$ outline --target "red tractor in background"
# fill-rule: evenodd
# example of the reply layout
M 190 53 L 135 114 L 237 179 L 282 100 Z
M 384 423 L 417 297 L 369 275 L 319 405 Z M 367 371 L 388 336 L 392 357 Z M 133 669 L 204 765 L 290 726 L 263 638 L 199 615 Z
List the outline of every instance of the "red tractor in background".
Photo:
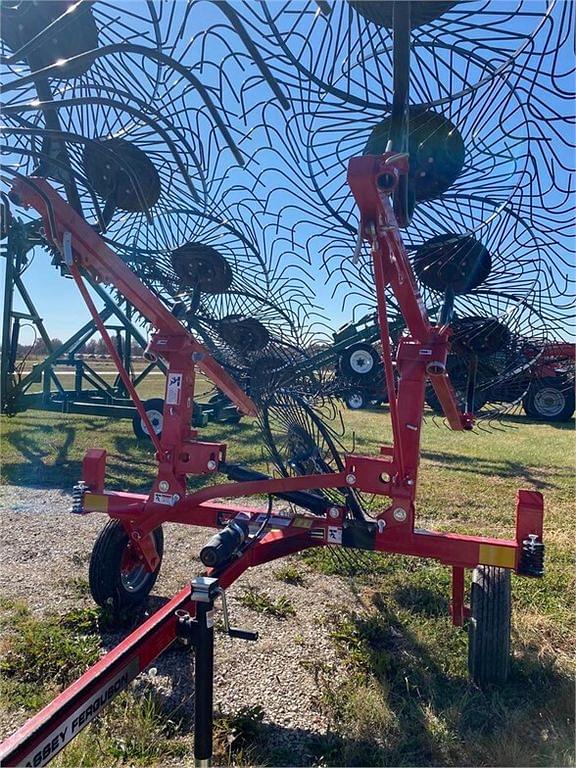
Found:
M 576 404 L 575 391 L 575 369 L 576 345 L 565 342 L 538 344 L 530 340 L 523 347 L 522 352 L 525 362 L 518 365 L 507 373 L 483 385 L 480 380 L 475 393 L 475 410 L 480 411 L 489 403 L 507 405 L 521 404 L 526 415 L 530 418 L 552 423 L 569 421 L 573 416 Z M 465 366 L 457 354 L 449 354 L 447 362 L 447 369 L 450 373 L 457 394 L 462 401 L 465 396 L 467 375 Z M 426 402 L 435 413 L 442 414 L 440 405 L 432 389 L 428 388 L 426 394 Z
M 475 410 L 480 411 L 490 403 L 504 405 L 521 404 L 526 415 L 533 419 L 551 422 L 564 422 L 571 419 L 576 408 L 575 373 L 576 345 L 566 342 L 549 342 L 544 344 L 528 340 L 522 344 L 520 356 L 515 350 L 514 365 L 504 359 L 485 366 L 485 384 L 480 377 L 475 394 Z M 333 394 L 342 399 L 350 410 L 360 410 L 388 402 L 380 351 L 376 342 L 380 334 L 375 315 L 367 315 L 359 321 L 348 323 L 333 334 L 334 342 L 331 356 L 336 357 L 335 374 L 331 387 Z M 465 398 L 468 372 L 467 366 L 458 353 L 454 352 L 448 355 L 447 366 L 457 394 L 463 403 Z M 443 414 L 433 388 L 429 386 L 426 393 L 426 403 L 435 413 Z M 401 321 L 397 328 L 391 324 L 392 340 L 395 346 L 402 329 Z M 508 371 L 499 375 L 493 368 L 498 365 Z

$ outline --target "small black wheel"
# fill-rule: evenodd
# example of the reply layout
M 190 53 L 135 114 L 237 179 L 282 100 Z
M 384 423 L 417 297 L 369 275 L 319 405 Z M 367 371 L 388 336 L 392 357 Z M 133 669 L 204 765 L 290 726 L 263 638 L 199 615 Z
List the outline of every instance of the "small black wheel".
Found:
M 342 352 L 339 360 L 341 373 L 346 376 L 357 378 L 358 377 L 373 376 L 377 373 L 380 362 L 379 356 L 377 352 L 370 344 L 363 343 L 359 343 L 350 347 Z
M 470 678 L 478 685 L 501 684 L 506 681 L 509 669 L 511 626 L 511 577 L 510 570 L 491 566 L 479 566 L 474 570 L 471 593 L 471 614 L 468 627 L 469 640 L 468 659 L 468 669 Z
M 345 402 L 348 409 L 353 410 L 360 410 L 366 408 L 368 404 L 367 396 L 362 392 L 358 390 L 352 390 L 346 394 L 345 398 Z
M 523 400 L 523 407 L 527 415 L 535 419 L 551 422 L 559 422 L 568 421 L 574 413 L 576 401 L 573 385 L 560 378 L 550 377 L 532 381 Z
M 162 432 L 163 424 L 163 418 L 164 400 L 161 398 L 153 398 L 144 402 L 144 407 L 156 435 L 160 437 Z M 133 428 L 135 434 L 138 439 L 149 439 L 148 430 L 137 411 L 132 420 Z
M 92 596 L 97 604 L 104 607 L 111 603 L 116 610 L 136 606 L 144 602 L 155 584 L 162 562 L 164 543 L 162 527 L 158 527 L 149 535 L 153 537 L 159 561 L 154 571 L 149 571 L 139 557 L 137 551 L 131 544 L 127 533 L 119 520 L 114 519 L 109 521 L 98 537 L 92 552 L 89 569 L 89 583 Z

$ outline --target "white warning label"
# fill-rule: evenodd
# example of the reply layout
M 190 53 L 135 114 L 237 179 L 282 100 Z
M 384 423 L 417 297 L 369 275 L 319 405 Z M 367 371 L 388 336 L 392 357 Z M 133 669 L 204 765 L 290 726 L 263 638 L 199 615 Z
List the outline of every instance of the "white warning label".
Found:
M 328 527 L 328 543 L 338 544 L 342 544 L 342 529 L 338 527 Z
M 182 373 L 169 373 L 167 377 L 166 388 L 166 395 L 165 402 L 169 405 L 177 405 L 180 403 L 183 375 Z
M 110 680 L 100 688 L 65 720 L 45 737 L 29 754 L 22 758 L 19 764 L 32 768 L 46 765 L 68 743 L 121 691 L 127 688 L 129 682 L 137 676 L 139 669 L 138 659 L 134 659 Z
M 162 505 L 173 506 L 174 502 L 173 496 L 169 494 L 165 494 L 154 492 L 154 503 L 160 504 Z

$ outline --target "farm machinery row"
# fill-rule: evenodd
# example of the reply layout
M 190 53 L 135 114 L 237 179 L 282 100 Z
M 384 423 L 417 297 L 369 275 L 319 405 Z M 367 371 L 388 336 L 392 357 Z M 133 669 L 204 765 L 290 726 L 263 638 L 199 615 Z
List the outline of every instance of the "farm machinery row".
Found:
M 2 346 L 2 413 L 14 413 L 31 408 L 60 412 L 130 418 L 137 439 L 148 439 L 147 427 L 140 417 L 120 377 L 109 380 L 78 352 L 98 330 L 91 319 L 64 342 L 55 347 L 23 281 L 30 250 L 35 247 L 47 247 L 34 224 L 24 225 L 11 215 L 8 200 L 2 203 L 6 266 Z M 567 343 L 541 343 L 528 338 L 510 338 L 504 328 L 504 342 L 490 351 L 465 349 L 469 343 L 471 318 L 465 318 L 462 324 L 464 347 L 450 353 L 447 364 L 460 401 L 464 405 L 467 382 L 466 357 L 480 353 L 485 367 L 475 388 L 475 412 L 479 411 L 488 403 L 521 405 L 529 417 L 551 422 L 569 420 L 574 412 L 574 345 Z M 339 398 L 353 411 L 389 402 L 378 341 L 380 334 L 376 313 L 368 313 L 357 321 L 348 323 L 333 333 L 331 342 L 323 344 L 319 351 L 298 351 L 282 356 L 266 356 L 253 362 L 244 359 L 245 371 L 233 367 L 225 349 L 212 346 L 212 351 L 224 367 L 230 369 L 250 394 L 252 379 L 269 379 L 279 383 L 311 376 L 308 384 L 311 394 Z M 98 283 L 91 281 L 91 287 L 105 305 L 99 314 L 108 329 L 114 332 L 116 349 L 136 388 L 153 372 L 167 373 L 162 361 L 148 362 L 138 374 L 133 372 L 134 343 L 143 352 L 147 343 L 140 315 L 127 303 L 118 304 Z M 214 389 L 208 396 L 194 402 L 192 426 L 203 427 L 210 421 L 234 424 L 243 416 L 223 392 Z M 21 371 L 16 357 L 25 325 L 33 327 L 49 350 L 42 361 L 30 363 L 30 372 Z M 143 402 L 149 421 L 158 436 L 162 430 L 163 399 L 153 396 Z M 391 340 L 396 345 L 406 324 L 397 313 L 390 325 Z M 426 403 L 440 416 L 442 409 L 432 387 L 426 389 Z M 484 338 L 492 333 L 490 323 L 477 318 L 476 337 Z M 16 290 L 24 300 L 26 311 L 20 311 L 13 305 Z M 73 386 L 69 387 L 59 371 L 73 371 Z M 66 270 L 53 254 L 53 264 L 66 275 Z M 520 345 L 522 349 L 519 360 L 514 357 Z

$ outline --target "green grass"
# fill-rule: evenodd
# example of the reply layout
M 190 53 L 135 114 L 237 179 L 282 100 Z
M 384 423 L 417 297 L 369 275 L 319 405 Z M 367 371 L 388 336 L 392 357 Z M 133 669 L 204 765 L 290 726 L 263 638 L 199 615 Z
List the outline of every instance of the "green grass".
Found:
M 55 695 L 72 682 L 101 657 L 102 649 L 101 633 L 108 628 L 107 617 L 97 608 L 74 609 L 60 616 L 50 615 L 40 618 L 32 615 L 25 603 L 4 598 L 0 603 L 0 617 L 3 628 L 8 630 L 3 637 L 0 665 L 0 705 L 6 710 L 23 708 L 32 714 L 50 701 Z M 113 701 L 104 714 L 93 723 L 54 761 L 53 765 L 64 767 L 132 764 L 145 766 L 165 758 L 183 756 L 189 748 L 180 737 L 180 723 L 151 689 L 137 695 L 130 690 L 121 694 Z
M 296 563 L 288 561 L 279 565 L 274 572 L 274 578 L 279 581 L 295 586 L 303 586 L 306 582 L 304 575 Z
M 10 630 L 4 637 L 2 656 L 0 660 L 0 701 L 11 706 L 20 706 L 33 711 L 48 702 L 55 692 L 72 682 L 100 657 L 100 641 L 96 634 L 97 628 L 96 611 L 77 610 L 61 616 L 50 616 L 40 620 L 31 614 L 24 603 L 4 600 L 2 606 L 2 624 Z
M 545 498 L 546 577 L 539 581 L 513 577 L 514 616 L 513 653 L 510 683 L 501 690 L 480 690 L 466 681 L 466 632 L 451 626 L 447 613 L 450 590 L 449 570 L 432 561 L 370 553 L 346 563 L 333 558 L 327 550 L 315 549 L 276 566 L 275 578 L 295 584 L 302 575 L 312 590 L 317 576 L 308 575 L 311 569 L 354 581 L 358 604 L 353 611 L 334 613 L 323 630 L 332 636 L 335 664 L 346 670 L 345 682 L 337 685 L 329 667 L 314 670 L 320 683 L 321 705 L 332 726 L 329 736 L 309 738 L 308 748 L 316 765 L 574 765 L 574 662 L 575 633 L 573 545 L 573 425 L 544 425 L 521 417 L 511 420 L 507 429 L 475 434 L 451 433 L 430 419 L 423 429 L 423 453 L 419 472 L 418 525 L 442 530 L 513 537 L 515 496 L 518 487 L 543 491 Z M 1 420 L 4 483 L 68 488 L 79 478 L 83 452 L 90 447 L 105 447 L 109 454 L 108 487 L 142 491 L 149 487 L 155 469 L 151 448 L 134 440 L 130 422 L 30 412 Z M 175 717 L 153 705 L 131 701 L 125 707 L 144 707 L 142 732 L 156 735 L 165 752 L 155 756 L 133 748 L 134 758 L 122 756 L 121 746 L 110 747 L 104 724 L 93 726 L 58 758 L 63 766 L 145 761 L 158 766 L 171 744 L 176 753 L 183 747 L 181 726 L 162 727 Z M 285 765 L 287 757 L 274 750 L 276 732 L 255 716 L 241 739 L 233 740 L 234 726 L 221 725 L 226 735 L 219 752 L 221 764 L 247 765 L 264 761 L 270 765 Z M 202 431 L 204 439 L 228 442 L 228 460 L 261 469 L 264 465 L 257 427 L 246 419 L 237 427 L 213 424 Z M 355 433 L 358 453 L 374 453 L 391 439 L 387 418 L 374 412 L 346 412 L 348 434 Z M 0 605 L 4 651 L 13 627 L 31 620 L 25 607 Z M 251 608 L 269 613 L 278 602 L 264 593 L 246 592 Z M 2 696 L 4 707 L 20 706 L 27 693 L 14 700 L 14 687 Z M 85 662 L 97 637 L 84 628 L 79 636 L 91 639 L 78 663 Z M 95 738 L 107 745 L 106 759 L 97 751 Z M 86 593 L 86 583 L 69 584 L 80 596 Z M 62 624 L 50 625 L 52 633 L 67 632 Z M 199 487 L 205 480 L 191 480 L 190 487 Z
M 69 489 L 80 479 L 83 455 L 90 448 L 101 448 L 107 451 L 107 482 L 110 489 L 142 492 L 149 489 L 155 475 L 154 450 L 148 440 L 136 441 L 130 420 L 113 421 L 103 417 L 56 414 L 31 410 L 11 417 L 0 416 L 1 434 L 1 477 L 3 483 L 36 487 L 47 487 Z M 203 440 L 234 444 L 231 461 L 265 469 L 258 429 L 250 420 L 243 420 L 239 425 L 211 424 L 201 430 Z M 191 488 L 204 486 L 206 477 L 188 480 Z M 215 476 L 210 476 L 208 482 L 216 482 Z
M 295 610 L 290 600 L 283 596 L 275 600 L 265 592 L 254 587 L 249 587 L 238 597 L 238 601 L 244 606 L 256 612 L 268 615 L 278 619 L 286 619 L 291 616 L 295 616 Z

